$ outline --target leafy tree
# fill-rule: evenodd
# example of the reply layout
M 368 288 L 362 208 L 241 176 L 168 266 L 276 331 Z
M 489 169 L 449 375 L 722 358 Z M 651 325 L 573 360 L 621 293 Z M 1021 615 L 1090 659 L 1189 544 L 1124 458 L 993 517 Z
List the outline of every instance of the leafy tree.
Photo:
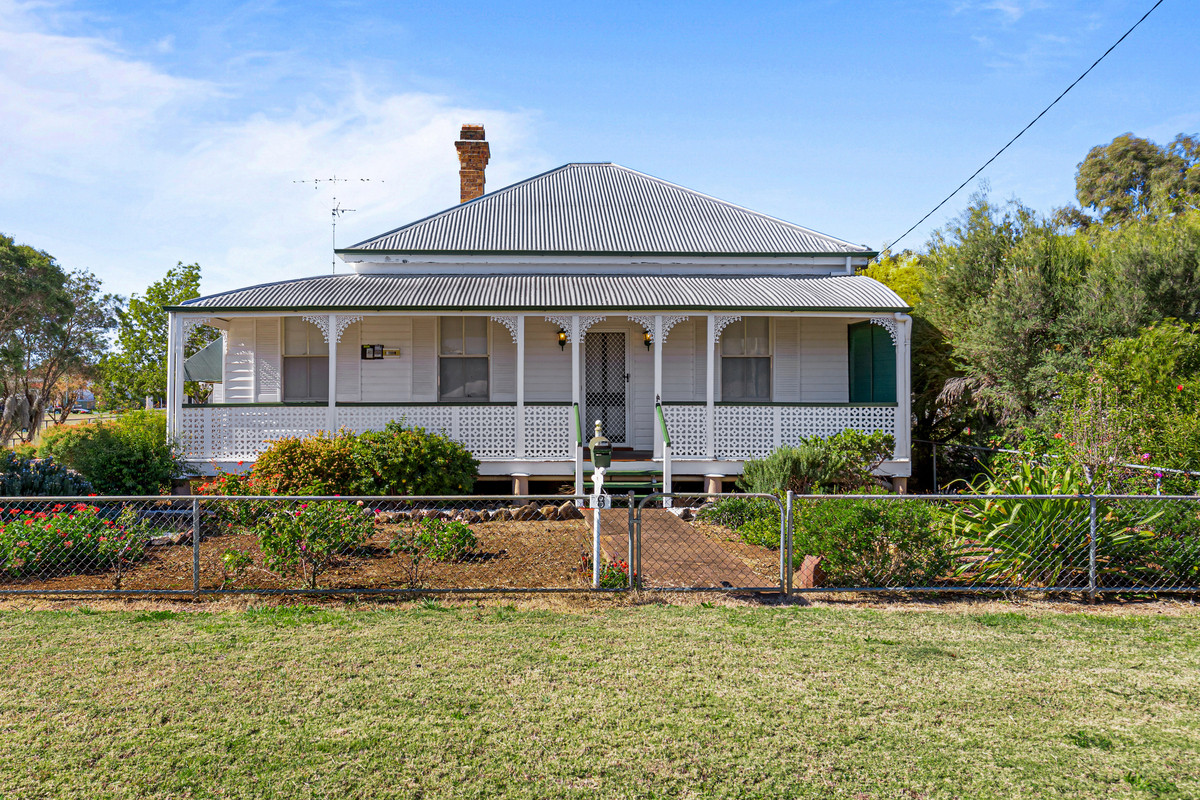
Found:
M 1191 471 L 1200 466 L 1200 324 L 1169 319 L 1146 327 L 1135 336 L 1112 339 L 1084 370 L 1059 378 L 1060 395 L 1053 404 L 1050 421 L 1066 439 L 1067 455 L 1095 472 L 1100 470 L 1096 462 L 1130 463 L 1140 461 Z
M 1060 221 L 1084 227 L 1093 222 L 1108 226 L 1120 225 L 1135 219 L 1144 219 L 1179 213 L 1200 203 L 1200 138 L 1181 134 L 1165 147 L 1127 132 L 1108 144 L 1093 147 L 1079 165 L 1076 180 L 1076 196 L 1081 209 L 1064 209 L 1059 212 Z
M 165 397 L 167 385 L 168 315 L 165 308 L 199 296 L 200 268 L 198 264 L 185 265 L 180 261 L 164 278 L 150 285 L 143 296 L 133 295 L 125 306 L 117 311 L 118 321 L 115 352 L 105 357 L 101 365 L 103 403 L 107 408 L 128 409 L 140 407 L 147 396 L 155 398 Z M 216 332 L 201 325 L 193 331 L 184 347 L 184 357 L 190 357 L 216 338 Z M 190 394 L 196 394 L 200 388 L 194 383 L 184 388 Z
M 0 435 L 6 438 L 15 434 L 26 441 L 33 438 L 52 399 L 54 387 L 68 375 L 87 373 L 105 347 L 105 335 L 113 324 L 114 296 L 100 294 L 100 282 L 91 274 L 83 271 L 67 273 L 46 253 L 14 244 L 11 238 L 0 236 L 0 321 L 5 327 L 0 332 L 0 376 L 6 401 L 6 413 L 0 421 Z

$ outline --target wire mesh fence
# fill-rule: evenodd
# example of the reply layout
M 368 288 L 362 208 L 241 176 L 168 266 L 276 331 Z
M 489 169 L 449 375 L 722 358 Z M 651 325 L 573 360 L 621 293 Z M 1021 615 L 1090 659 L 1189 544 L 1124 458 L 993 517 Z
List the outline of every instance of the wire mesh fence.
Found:
M 657 494 L 637 499 L 630 494 L 597 501 L 590 497 L 156 497 L 0 498 L 0 594 L 124 594 L 205 595 L 227 593 L 397 594 L 422 592 L 686 590 L 780 592 L 1065 592 L 1082 594 L 1200 592 L 1200 496 L 932 495 L 798 496 Z

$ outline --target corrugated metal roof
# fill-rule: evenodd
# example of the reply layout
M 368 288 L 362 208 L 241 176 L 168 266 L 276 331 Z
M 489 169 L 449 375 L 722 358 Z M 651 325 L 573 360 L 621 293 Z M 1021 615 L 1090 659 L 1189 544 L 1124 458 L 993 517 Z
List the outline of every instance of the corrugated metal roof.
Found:
M 568 164 L 339 251 L 348 254 L 367 252 L 410 253 L 713 255 L 813 255 L 872 254 L 870 248 L 828 236 L 614 164 Z
M 589 310 L 619 313 L 624 310 L 667 309 L 708 310 L 826 310 L 881 311 L 907 310 L 907 304 L 884 284 L 864 276 L 806 277 L 773 277 L 544 275 L 439 276 L 433 275 L 353 274 L 320 276 L 249 287 L 190 300 L 178 308 L 186 310 L 447 310 L 458 311 L 547 310 Z

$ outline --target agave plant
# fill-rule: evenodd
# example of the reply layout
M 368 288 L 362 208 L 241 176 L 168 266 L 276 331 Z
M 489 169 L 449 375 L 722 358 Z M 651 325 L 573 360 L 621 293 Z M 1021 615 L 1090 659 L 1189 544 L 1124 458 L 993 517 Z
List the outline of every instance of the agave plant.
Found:
M 983 583 L 1068 588 L 1088 585 L 1090 529 L 1089 503 L 1078 498 L 1091 490 L 1082 472 L 1075 466 L 1024 464 L 1009 474 L 988 476 L 967 488 L 971 494 L 1008 497 L 987 497 L 966 501 L 956 507 L 951 528 L 958 541 L 959 577 Z M 1096 544 L 1098 572 L 1112 572 L 1125 555 L 1142 546 L 1154 535 L 1146 529 L 1158 514 L 1138 517 L 1125 509 L 1102 503 L 1097 507 Z

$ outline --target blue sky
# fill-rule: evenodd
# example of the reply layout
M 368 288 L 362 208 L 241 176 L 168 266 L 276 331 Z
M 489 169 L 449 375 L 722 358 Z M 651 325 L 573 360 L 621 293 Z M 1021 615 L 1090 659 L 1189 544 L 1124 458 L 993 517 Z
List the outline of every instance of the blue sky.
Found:
M 329 191 L 292 181 L 335 175 L 373 180 L 339 185 L 336 196 L 351 212 L 339 224 L 338 243 L 345 246 L 457 202 L 457 165 L 452 143 L 461 122 L 484 122 L 493 148 L 487 183 L 490 190 L 570 161 L 612 161 L 876 249 L 900 235 L 1011 137 L 1149 8 L 1153 0 L 930 0 L 919 2 L 666 3 L 72 2 L 0 2 L 0 231 L 52 253 L 67 268 L 92 270 L 115 292 L 138 292 L 177 261 L 202 263 L 206 293 L 255 282 L 321 273 L 330 269 Z M 1072 200 L 1074 169 L 1089 148 L 1127 131 L 1165 143 L 1179 132 L 1200 132 L 1200 71 L 1195 53 L 1200 7 L 1191 0 L 1167 0 L 1130 38 L 984 174 L 994 199 L 1018 198 L 1043 212 Z M 974 184 L 900 245 L 916 247 L 964 206 Z

